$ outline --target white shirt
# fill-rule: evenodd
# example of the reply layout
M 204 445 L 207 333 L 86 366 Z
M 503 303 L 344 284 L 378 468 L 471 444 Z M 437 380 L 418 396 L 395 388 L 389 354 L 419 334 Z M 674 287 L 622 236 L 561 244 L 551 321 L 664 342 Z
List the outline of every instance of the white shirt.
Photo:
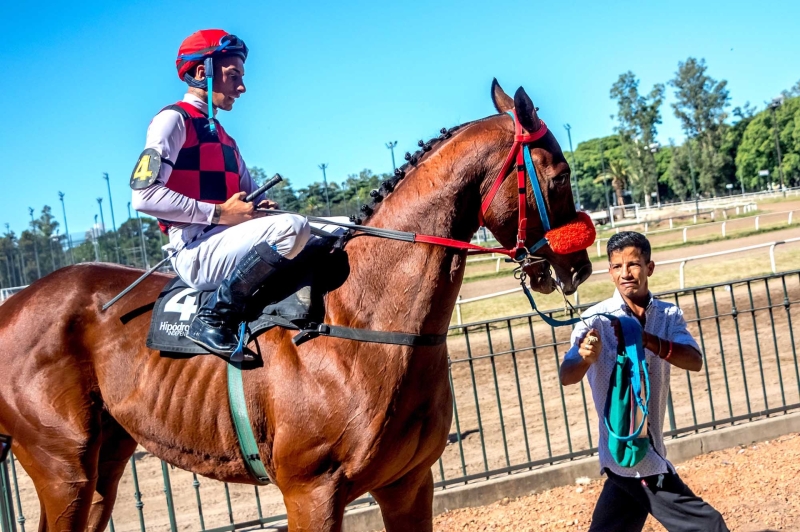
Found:
M 648 406 L 649 414 L 648 430 L 656 450 L 651 447 L 643 459 L 632 468 L 623 468 L 615 462 L 608 448 L 609 434 L 603 422 L 604 408 L 611 376 L 615 366 L 617 350 L 617 339 L 609 319 L 595 314 L 604 313 L 619 316 L 634 316 L 617 290 L 612 297 L 585 310 L 582 316 L 589 326 L 599 331 L 603 345 L 603 349 L 597 361 L 591 365 L 586 374 L 592 393 L 599 422 L 599 456 L 601 470 L 607 468 L 617 475 L 628 477 L 644 477 L 675 471 L 666 458 L 666 450 L 663 439 L 664 416 L 668 400 L 671 363 L 661 359 L 654 353 L 645 348 L 651 392 Z M 645 312 L 646 320 L 644 330 L 665 340 L 690 346 L 701 351 L 688 330 L 681 309 L 672 304 L 651 297 L 651 301 Z M 579 360 L 578 345 L 589 329 L 580 321 L 573 331 L 571 337 L 572 348 L 566 353 L 565 359 Z
M 162 164 L 156 181 L 145 189 L 132 191 L 132 206 L 137 210 L 154 217 L 174 222 L 169 231 L 170 245 L 164 247 L 168 251 L 181 247 L 210 224 L 214 213 L 214 204 L 193 199 L 165 187 L 172 172 L 172 167 L 167 164 Z M 145 148 L 151 148 L 157 151 L 163 159 L 175 163 L 186 138 L 185 122 L 181 114 L 174 110 L 163 110 L 155 116 L 148 127 Z M 236 154 L 240 178 L 240 190 L 249 193 L 258 188 L 249 173 L 237 149 Z M 184 95 L 183 101 L 192 105 L 203 113 L 207 113 L 207 103 L 193 94 L 188 93 Z M 264 197 L 255 199 L 256 204 Z

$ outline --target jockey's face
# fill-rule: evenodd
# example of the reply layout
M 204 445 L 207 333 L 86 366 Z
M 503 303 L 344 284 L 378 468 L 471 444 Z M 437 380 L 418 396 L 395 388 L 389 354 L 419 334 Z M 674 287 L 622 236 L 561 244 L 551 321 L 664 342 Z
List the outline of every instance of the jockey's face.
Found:
M 245 73 L 244 62 L 239 56 L 230 56 L 217 59 L 214 62 L 215 78 L 213 81 L 213 103 L 215 107 L 223 110 L 230 111 L 236 99 L 246 91 L 245 85 L 243 79 Z
M 212 99 L 214 107 L 227 111 L 231 110 L 236 99 L 246 91 L 243 79 L 245 72 L 243 60 L 239 56 L 215 57 L 213 62 L 214 68 L 213 91 Z M 204 64 L 199 64 L 196 70 L 195 79 L 204 81 L 205 77 Z M 207 92 L 200 89 L 191 88 L 190 92 L 197 94 L 205 101 L 207 97 Z

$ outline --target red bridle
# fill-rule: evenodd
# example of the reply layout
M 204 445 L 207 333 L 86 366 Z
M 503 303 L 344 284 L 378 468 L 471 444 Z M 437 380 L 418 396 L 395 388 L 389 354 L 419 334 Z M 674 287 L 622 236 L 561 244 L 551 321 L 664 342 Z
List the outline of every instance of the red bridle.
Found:
M 515 114 L 514 110 L 509 113 L 514 121 L 515 127 L 514 142 L 501 169 L 482 203 L 479 213 L 479 222 L 482 227 L 485 221 L 484 215 L 505 179 L 513 163 L 516 159 L 518 184 L 518 223 L 517 246 L 511 250 L 503 248 L 490 248 L 450 239 L 426 235 L 416 235 L 415 241 L 468 250 L 470 254 L 497 253 L 516 259 L 523 259 L 529 254 L 525 244 L 527 228 L 526 166 L 523 148 L 541 139 L 548 131 L 545 123 L 541 121 L 541 126 L 535 133 L 525 134 Z M 532 187 L 539 187 L 538 179 L 533 170 L 531 176 Z M 545 211 L 541 215 L 546 230 L 550 230 Z M 543 202 L 539 205 L 540 209 L 544 208 Z M 535 189 L 536 195 L 540 196 L 540 192 Z

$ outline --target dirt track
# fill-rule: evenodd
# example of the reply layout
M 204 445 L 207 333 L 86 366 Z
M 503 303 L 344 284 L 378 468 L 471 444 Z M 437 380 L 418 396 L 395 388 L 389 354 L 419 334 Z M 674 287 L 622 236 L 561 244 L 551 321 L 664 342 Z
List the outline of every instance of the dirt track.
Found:
M 721 512 L 730 530 L 735 532 L 800 531 L 800 452 L 800 434 L 791 434 L 772 441 L 720 451 L 697 457 L 677 467 L 679 474 L 691 489 Z M 590 482 L 566 486 L 511 500 L 507 499 L 485 507 L 455 510 L 436 517 L 434 528 L 435 532 L 476 531 L 519 532 L 544 532 L 564 530 L 586 531 L 590 524 L 592 511 L 601 491 L 603 479 Z M 664 532 L 664 528 L 650 516 L 644 528 L 644 532 Z

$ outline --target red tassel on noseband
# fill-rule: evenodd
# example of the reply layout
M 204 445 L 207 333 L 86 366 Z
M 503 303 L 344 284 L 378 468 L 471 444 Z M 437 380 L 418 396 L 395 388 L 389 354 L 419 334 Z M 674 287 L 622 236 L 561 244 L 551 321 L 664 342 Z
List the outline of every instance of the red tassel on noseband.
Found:
M 547 232 L 545 236 L 552 251 L 558 254 L 567 254 L 581 251 L 591 246 L 595 239 L 596 235 L 596 231 L 593 223 L 589 215 L 584 212 L 578 212 L 576 218 L 564 225 Z

